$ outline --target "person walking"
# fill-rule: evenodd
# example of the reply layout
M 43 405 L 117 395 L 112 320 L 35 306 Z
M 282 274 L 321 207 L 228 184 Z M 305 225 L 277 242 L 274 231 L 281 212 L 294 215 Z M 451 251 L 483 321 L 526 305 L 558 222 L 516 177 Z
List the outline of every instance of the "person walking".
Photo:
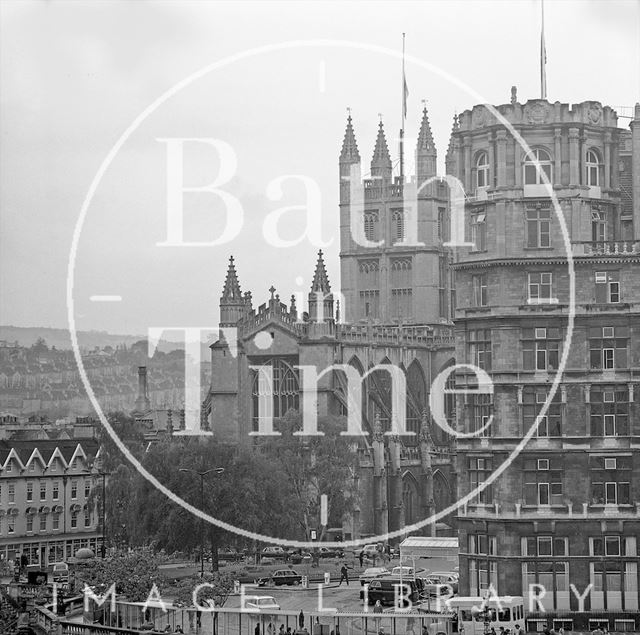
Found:
M 348 572 L 348 570 L 346 564 L 343 564 L 341 568 L 341 576 L 340 581 L 338 586 L 341 586 L 343 579 L 344 581 L 345 579 L 347 587 L 349 585 Z
M 381 604 L 380 600 L 377 600 L 374 606 L 373 611 L 375 613 L 381 613 L 383 612 L 383 608 Z
M 361 568 L 363 567 L 364 555 L 364 549 L 362 549 L 359 554 L 359 564 Z

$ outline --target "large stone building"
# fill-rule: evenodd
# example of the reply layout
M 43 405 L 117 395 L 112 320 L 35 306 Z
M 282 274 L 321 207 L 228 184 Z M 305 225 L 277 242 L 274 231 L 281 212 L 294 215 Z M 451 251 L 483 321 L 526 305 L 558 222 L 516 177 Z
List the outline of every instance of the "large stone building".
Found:
M 431 428 L 426 415 L 428 392 L 434 376 L 453 362 L 453 341 L 450 315 L 449 252 L 443 247 L 448 195 L 442 183 L 427 183 L 417 195 L 413 208 L 407 203 L 404 188 L 416 189 L 436 174 L 436 151 L 425 109 L 416 151 L 417 175 L 403 187 L 403 180 L 392 178 L 392 164 L 381 122 L 371 165 L 371 178 L 360 179 L 360 156 L 352 123 L 349 116 L 339 161 L 342 303 L 334 297 L 320 252 L 308 298 L 308 311 L 303 313 L 292 296 L 289 306 L 283 303 L 273 287 L 268 301 L 254 310 L 251 293 L 242 293 L 233 259 L 229 266 L 220 303 L 220 328 L 237 330 L 237 353 L 224 338 L 212 346 L 212 382 L 204 407 L 214 433 L 223 441 L 248 444 L 255 438 L 248 435 L 258 427 L 259 373 L 250 367 L 269 365 L 273 374 L 272 406 L 275 419 L 300 406 L 301 384 L 297 366 L 313 366 L 319 374 L 333 364 L 350 364 L 362 376 L 377 364 L 392 364 L 405 370 L 407 381 L 407 427 L 416 436 L 396 438 L 379 434 L 390 429 L 391 389 L 388 373 L 377 369 L 365 377 L 363 404 L 363 429 L 370 434 L 359 450 L 359 472 L 355 475 L 360 493 L 360 506 L 342 529 L 347 540 L 397 530 L 451 504 L 455 493 L 451 439 Z M 342 371 L 331 371 L 319 379 L 318 404 L 319 415 L 345 414 L 347 403 L 345 376 Z M 350 226 L 350 214 L 357 214 L 363 236 L 370 244 L 362 247 L 353 237 Z M 417 215 L 417 240 L 408 240 L 412 213 Z M 360 197 L 360 205 L 350 205 L 353 192 Z M 339 312 L 347 317 L 343 324 Z
M 640 106 L 636 106 L 630 132 L 618 126 L 616 111 L 593 100 L 573 105 L 534 99 L 522 104 L 516 101 L 496 107 L 532 150 L 528 154 L 505 126 L 482 104 L 462 113 L 455 123 L 447 156 L 447 171 L 461 180 L 468 195 L 465 210 L 468 237 L 476 247 L 461 249 L 455 264 L 457 300 L 455 320 L 456 360 L 477 365 L 491 373 L 494 395 L 470 395 L 459 399 L 458 426 L 476 437 L 457 440 L 457 466 L 460 497 L 478 488 L 509 458 L 542 413 L 534 434 L 496 481 L 459 509 L 461 594 L 484 594 L 491 583 L 500 594 L 542 595 L 539 584 L 547 591 L 540 601 L 545 608 L 578 611 L 579 605 L 571 584 L 581 596 L 591 583 L 584 610 L 638 612 L 640 515 L 640 131 Z M 575 275 L 575 318 L 570 341 L 570 271 L 560 222 L 542 174 L 547 175 L 567 228 Z M 565 353 L 566 363 L 554 395 L 552 389 Z M 614 624 L 617 631 L 630 626 L 623 616 Z M 456 380 L 462 384 L 469 376 L 459 372 Z

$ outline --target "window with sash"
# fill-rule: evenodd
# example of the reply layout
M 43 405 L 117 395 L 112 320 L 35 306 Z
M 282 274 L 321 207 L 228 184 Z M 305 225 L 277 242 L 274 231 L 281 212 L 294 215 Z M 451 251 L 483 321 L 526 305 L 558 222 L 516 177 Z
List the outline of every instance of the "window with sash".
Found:
M 492 394 L 481 393 L 479 394 L 473 394 L 469 395 L 470 403 L 470 428 L 469 432 L 478 437 L 487 437 L 491 436 L 491 425 L 494 407 Z
M 545 304 L 552 303 L 553 299 L 552 286 L 553 276 L 551 272 L 535 272 L 533 273 L 528 273 L 528 287 L 527 285 L 528 296 L 527 300 L 529 304 Z
M 486 215 L 485 211 L 471 214 L 471 239 L 470 241 L 475 245 L 473 249 L 476 251 L 485 251 L 487 248 L 487 244 Z
M 559 505 L 563 503 L 563 487 L 562 458 L 550 457 L 526 458 L 524 462 L 524 499 L 526 505 L 542 506 L 551 505 Z
M 610 327 L 595 327 L 589 328 L 588 335 L 589 340 L 590 364 L 590 369 L 608 370 L 618 368 L 628 368 L 628 342 L 629 332 L 628 327 L 624 326 Z
M 487 306 L 488 293 L 487 288 L 487 273 L 479 274 L 472 275 L 473 301 L 473 307 L 482 307 Z
M 549 391 L 547 387 L 535 386 L 524 386 L 522 395 L 523 421 L 524 432 L 526 433 L 534 424 L 549 396 Z M 537 429 L 537 437 L 557 437 L 562 436 L 562 415 L 563 407 L 560 386 L 556 391 L 546 411 L 546 414 L 540 418 Z
M 468 331 L 468 337 L 467 341 L 470 363 L 475 365 L 484 370 L 490 371 L 492 367 L 492 354 L 491 329 L 473 329 Z
M 597 304 L 615 303 L 619 303 L 621 299 L 620 274 L 619 271 L 601 271 L 595 273 L 595 300 Z
M 469 474 L 470 490 L 472 491 L 483 485 L 489 477 L 492 471 L 492 459 L 489 457 L 473 457 L 469 459 Z M 474 501 L 475 503 L 486 504 L 491 504 L 493 501 L 492 492 L 492 488 L 490 485 L 478 493 Z
M 548 248 L 551 246 L 550 232 L 551 224 L 551 212 L 550 208 L 526 209 L 526 230 L 527 228 L 526 246 L 531 249 Z
M 590 391 L 590 412 L 591 435 L 609 437 L 629 435 L 629 418 L 630 408 L 628 387 L 619 384 L 610 386 L 593 386 Z
M 523 366 L 525 370 L 548 371 L 553 371 L 558 369 L 563 334 L 561 329 L 557 327 L 537 327 L 533 328 L 522 328 Z
M 590 457 L 591 501 L 593 505 L 626 505 L 631 504 L 630 487 L 632 465 L 630 456 L 617 456 L 603 455 Z

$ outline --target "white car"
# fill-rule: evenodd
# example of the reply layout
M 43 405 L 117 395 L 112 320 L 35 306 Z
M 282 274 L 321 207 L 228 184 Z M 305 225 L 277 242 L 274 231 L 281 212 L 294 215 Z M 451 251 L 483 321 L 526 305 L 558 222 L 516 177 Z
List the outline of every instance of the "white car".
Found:
M 280 607 L 272 596 L 244 596 L 244 609 L 263 612 L 275 611 L 279 611 Z
M 361 585 L 369 583 L 376 578 L 385 576 L 390 574 L 390 572 L 387 568 L 383 567 L 373 567 L 371 568 L 367 568 L 359 577 Z
M 397 566 L 392 568 L 391 574 L 394 576 L 400 576 L 410 578 L 415 577 L 415 570 L 413 567 L 405 566 Z

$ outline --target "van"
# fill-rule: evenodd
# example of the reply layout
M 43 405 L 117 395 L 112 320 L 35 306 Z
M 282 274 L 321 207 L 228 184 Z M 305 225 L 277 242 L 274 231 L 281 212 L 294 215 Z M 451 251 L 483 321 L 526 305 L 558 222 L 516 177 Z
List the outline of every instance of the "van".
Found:
M 402 582 L 399 577 L 386 577 L 373 580 L 368 584 L 368 602 L 371 606 L 379 600 L 382 605 L 394 605 L 397 596 L 399 598 L 402 596 L 407 597 L 411 603 L 416 603 L 423 599 L 424 584 L 421 578 L 411 579 L 402 579 Z

